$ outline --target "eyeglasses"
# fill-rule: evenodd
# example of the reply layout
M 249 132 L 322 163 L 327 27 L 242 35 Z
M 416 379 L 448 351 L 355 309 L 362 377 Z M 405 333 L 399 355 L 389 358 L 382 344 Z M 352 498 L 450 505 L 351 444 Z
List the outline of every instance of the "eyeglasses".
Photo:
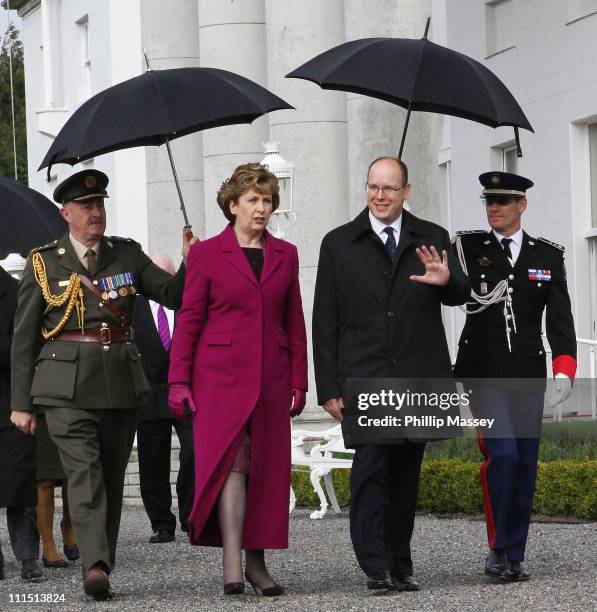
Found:
M 366 183 L 365 186 L 366 191 L 370 194 L 377 194 L 381 190 L 384 195 L 388 195 L 393 192 L 397 192 L 403 189 L 404 185 L 400 187 L 384 186 L 379 186 L 372 184 Z

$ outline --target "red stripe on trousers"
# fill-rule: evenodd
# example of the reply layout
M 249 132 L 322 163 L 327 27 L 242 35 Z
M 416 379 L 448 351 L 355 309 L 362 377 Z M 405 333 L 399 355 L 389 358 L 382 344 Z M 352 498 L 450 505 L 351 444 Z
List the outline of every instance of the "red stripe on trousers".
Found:
M 491 460 L 486 449 L 483 436 L 481 436 L 477 431 L 477 436 L 479 447 L 485 459 L 485 460 L 480 469 L 481 483 L 483 495 L 483 502 L 485 510 L 486 525 L 487 529 L 489 547 L 493 550 L 495 539 L 495 523 L 491 503 L 489 487 L 486 472 Z

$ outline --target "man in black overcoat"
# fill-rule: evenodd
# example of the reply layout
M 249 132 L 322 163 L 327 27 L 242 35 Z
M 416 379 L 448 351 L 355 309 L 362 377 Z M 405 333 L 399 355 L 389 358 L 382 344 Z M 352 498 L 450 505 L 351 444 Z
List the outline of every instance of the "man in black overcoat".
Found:
M 163 543 L 173 541 L 176 527 L 176 518 L 171 509 L 172 500 L 170 480 L 171 464 L 171 438 L 173 426 L 180 442 L 179 467 L 176 483 L 179 519 L 182 531 L 187 531 L 187 520 L 192 507 L 194 492 L 194 460 L 192 424 L 190 420 L 182 423 L 173 418 L 168 405 L 168 394 L 169 344 L 173 330 L 175 313 L 139 295 L 136 301 L 133 316 L 133 325 L 135 332 L 135 341 L 140 351 L 143 368 L 151 385 L 151 393 L 145 406 L 140 409 L 137 438 L 141 496 L 154 533 L 148 540 L 152 543 Z M 152 262 L 174 275 L 173 263 L 167 256 L 154 256 Z
M 335 419 L 342 420 L 344 381 L 351 378 L 452 378 L 451 362 L 441 315 L 441 305 L 457 305 L 465 302 L 471 287 L 451 249 L 448 233 L 438 225 L 418 218 L 402 209 L 410 191 L 407 166 L 396 158 L 383 157 L 372 162 L 367 175 L 367 207 L 352 221 L 330 232 L 324 237 L 321 247 L 314 300 L 313 325 L 314 362 L 318 401 Z M 367 586 L 371 593 L 382 593 L 391 590 L 417 590 L 410 550 L 424 444 L 403 439 L 392 445 L 360 445 L 356 447 L 351 474 L 350 532 L 357 560 L 367 576 Z
M 18 281 L 0 266 L 0 508 L 5 507 L 7 511 L 7 524 L 13 552 L 17 560 L 22 564 L 21 575 L 24 580 L 36 580 L 42 578 L 42 571 L 39 559 L 39 536 L 36 525 L 36 503 L 35 442 L 33 438 L 23 433 L 10 422 L 10 358 L 13 329 L 13 320 L 17 305 Z M 4 560 L 0 547 L 0 579 L 4 578 Z

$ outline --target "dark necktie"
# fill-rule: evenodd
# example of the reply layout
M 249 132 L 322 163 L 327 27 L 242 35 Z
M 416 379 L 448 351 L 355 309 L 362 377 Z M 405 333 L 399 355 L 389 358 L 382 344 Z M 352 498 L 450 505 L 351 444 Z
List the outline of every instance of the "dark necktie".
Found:
M 396 255 L 397 249 L 393 228 L 387 227 L 383 230 L 387 235 L 388 237 L 385 243 L 385 248 L 392 261 L 394 261 Z
M 92 249 L 88 249 L 85 254 L 85 258 L 87 262 L 87 268 L 90 276 L 94 276 L 96 269 L 96 252 Z
M 508 238 L 501 238 L 501 243 L 505 253 L 509 259 L 513 259 L 513 256 L 510 247 L 510 243 L 512 243 L 514 239 Z
M 169 349 L 171 342 L 171 335 L 167 315 L 163 306 L 159 305 L 157 312 L 158 332 L 161 341 L 163 346 L 166 351 Z

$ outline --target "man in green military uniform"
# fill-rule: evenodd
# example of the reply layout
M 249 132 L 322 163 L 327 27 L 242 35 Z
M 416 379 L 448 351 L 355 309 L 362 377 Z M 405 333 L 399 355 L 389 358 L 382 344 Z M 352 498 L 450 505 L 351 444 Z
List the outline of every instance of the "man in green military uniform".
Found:
M 11 358 L 12 376 L 11 421 L 24 432 L 35 433 L 35 409 L 44 411 L 49 431 L 57 446 L 68 480 L 72 520 L 82 559 L 85 592 L 96 599 L 104 599 L 110 595 L 109 574 L 114 565 L 122 502 L 124 475 L 135 435 L 138 407 L 144 403 L 150 388 L 142 367 L 130 324 L 136 292 L 175 310 L 180 307 L 185 273 L 184 262 L 174 276 L 157 267 L 134 240 L 105 236 L 106 216 L 104 205 L 108 176 L 96 170 L 86 170 L 75 174 L 60 184 L 54 192 L 54 199 L 62 205 L 61 214 L 69 225 L 69 232 L 57 241 L 36 249 L 30 254 L 20 287 Z M 194 237 L 184 232 L 182 254 L 185 259 Z M 45 341 L 39 352 L 40 332 Z

